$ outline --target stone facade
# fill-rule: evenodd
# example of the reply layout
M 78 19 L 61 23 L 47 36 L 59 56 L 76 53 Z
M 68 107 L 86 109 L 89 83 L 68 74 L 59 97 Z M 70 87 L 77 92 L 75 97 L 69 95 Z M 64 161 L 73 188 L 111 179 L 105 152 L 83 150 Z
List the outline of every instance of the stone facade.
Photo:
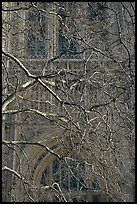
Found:
M 3 170 L 3 202 L 51 201 L 91 202 L 127 201 L 134 201 L 134 179 L 134 87 L 134 37 L 134 7 L 133 3 L 111 2 L 13 2 L 3 2 L 3 51 L 3 108 L 6 103 L 6 99 L 10 96 L 12 101 L 3 109 L 3 164 L 16 172 Z

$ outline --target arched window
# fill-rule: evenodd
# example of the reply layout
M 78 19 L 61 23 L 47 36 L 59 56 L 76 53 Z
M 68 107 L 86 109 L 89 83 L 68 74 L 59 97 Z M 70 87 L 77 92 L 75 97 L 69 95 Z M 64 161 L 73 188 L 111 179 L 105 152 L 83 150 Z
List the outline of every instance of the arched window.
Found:
M 66 9 L 62 7 L 60 8 L 59 9 L 58 14 L 60 27 L 59 32 L 59 54 L 66 56 L 72 56 L 77 55 L 77 48 L 76 44 L 77 44 L 74 39 L 74 33 L 72 32 L 71 36 L 68 37 L 64 31 L 65 29 L 65 25 L 67 25 L 67 20 L 68 22 L 71 18 L 71 17 L 66 15 L 65 10 Z M 69 29 L 71 29 L 70 27 Z
M 41 181 L 40 182 L 42 186 L 51 185 L 55 182 L 59 184 L 60 188 L 65 196 L 71 195 L 71 198 L 72 202 L 82 202 L 87 201 L 96 202 L 102 202 L 102 198 L 100 193 L 98 193 L 98 189 L 99 191 L 100 189 L 98 182 L 96 178 L 91 179 L 91 185 L 87 186 L 86 179 L 87 178 L 86 167 L 85 163 L 83 161 L 79 161 L 76 159 L 70 159 L 67 161 L 55 159 L 43 173 L 41 177 Z M 53 198 L 55 197 L 54 193 L 52 198 Z M 58 197 L 60 201 L 61 198 Z M 90 175 L 89 173 L 89 177 L 90 179 Z M 93 190 L 95 190 L 95 194 L 94 192 Z M 90 196 L 87 195 L 91 194 L 90 195 Z
M 53 182 L 55 182 L 59 183 L 64 191 L 68 191 L 69 190 L 73 192 L 76 191 L 83 191 L 86 189 L 86 185 L 84 181 L 84 177 L 85 165 L 83 161 L 80 161 L 80 162 L 74 159 L 75 160 L 71 160 L 67 163 L 64 161 L 59 161 L 58 159 L 54 159 L 52 163 L 51 167 L 53 168 L 49 167 L 42 173 L 41 181 L 39 182 L 43 185 L 49 185 L 49 179 L 51 179 L 53 184 Z M 49 173 L 51 176 L 51 178 L 48 177 Z M 52 172 L 52 176 L 50 172 L 50 170 Z

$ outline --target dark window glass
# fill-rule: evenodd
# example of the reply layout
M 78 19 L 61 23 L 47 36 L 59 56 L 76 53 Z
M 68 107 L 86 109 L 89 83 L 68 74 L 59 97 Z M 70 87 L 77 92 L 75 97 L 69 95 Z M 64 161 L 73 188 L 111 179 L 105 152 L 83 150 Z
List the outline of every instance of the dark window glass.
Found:
M 39 42 L 38 49 L 38 55 L 43 56 L 45 55 L 45 47 L 43 43 L 44 42 Z
M 78 168 L 79 176 L 80 180 L 79 178 L 79 190 L 82 191 L 86 191 L 86 184 L 84 182 L 84 178 L 83 180 L 85 173 L 85 164 L 82 160 L 79 164 Z
M 41 184 L 45 186 L 46 185 L 48 185 L 46 181 L 47 175 L 47 168 L 43 174 L 42 172 L 42 175 L 40 183 Z
M 36 58 L 36 47 L 35 49 L 36 42 L 36 38 L 34 34 L 33 33 L 29 33 L 28 40 L 28 45 L 29 53 L 31 57 L 32 58 Z
M 95 190 L 97 190 L 99 187 L 96 179 L 95 178 L 92 182 L 92 188 Z
M 70 179 L 70 190 L 73 191 L 77 191 L 77 181 L 75 177 L 71 176 Z
M 83 178 L 80 178 L 79 183 L 79 190 L 82 191 L 86 191 L 86 187 L 84 186 L 86 186 L 84 182 Z
M 73 172 L 76 177 L 77 175 L 77 164 L 76 160 L 71 160 L 70 163 L 70 167 Z
M 31 22 L 35 24 L 36 23 L 45 23 L 45 19 L 46 20 L 44 15 L 42 15 L 42 13 L 35 11 L 31 12 L 29 14 L 29 19 Z
M 74 40 L 72 39 L 70 40 L 70 44 L 69 48 L 70 52 L 69 55 L 76 55 L 77 54 L 77 50 L 75 44 L 74 45 Z
M 30 28 L 28 36 L 28 50 L 29 56 L 33 59 L 40 58 L 44 58 L 46 53 L 45 46 L 45 40 L 46 36 L 45 29 L 45 17 L 40 13 L 36 11 L 32 11 L 34 12 L 30 12 L 29 14 Z
M 45 40 L 44 39 L 45 35 L 45 31 L 41 28 L 39 32 L 40 36 L 40 38 L 38 40 L 38 54 L 39 56 L 43 56 L 44 58 L 45 54 Z
M 68 18 L 69 20 L 69 16 L 67 16 L 64 8 L 62 7 L 61 7 L 58 12 L 59 20 L 60 24 L 59 39 L 59 54 L 61 54 L 67 56 L 72 56 L 77 54 L 77 50 L 76 46 L 74 42 L 74 39 L 72 38 L 67 39 L 64 33 L 63 32 L 64 23 L 68 23 L 66 22 Z
M 70 41 L 70 45 L 68 42 L 65 36 L 63 35 L 59 35 L 59 53 L 64 55 L 71 56 L 78 54 L 77 53 L 77 49 L 74 43 L 74 41 L 72 38 Z M 69 48 L 68 46 L 69 44 Z
M 59 182 L 59 161 L 57 159 L 53 161 L 52 172 L 53 170 L 52 174 L 53 172 L 53 182 Z
M 105 8 L 102 3 L 98 2 L 89 2 L 88 5 L 88 14 L 90 19 L 92 20 L 96 20 L 98 17 L 99 20 L 103 20 L 105 18 L 106 14 Z
M 32 13 L 29 13 L 29 20 L 32 22 L 36 22 L 37 20 L 37 14 L 35 13 L 36 14 Z
M 53 174 L 57 173 L 59 168 L 59 161 L 57 159 L 53 161 Z
M 63 188 L 68 191 L 68 174 L 67 167 L 65 163 L 62 163 L 61 168 L 61 182 L 62 188 Z
M 105 19 L 105 15 L 106 17 L 105 13 L 106 14 L 105 12 L 105 8 L 102 3 L 98 2 L 97 3 L 97 14 L 99 18 L 99 20 L 101 20 Z
M 80 162 L 79 166 L 78 170 L 79 168 L 79 172 L 81 172 L 83 174 L 85 171 L 85 164 L 82 160 L 82 162 Z
M 77 189 L 77 178 L 76 180 L 77 174 L 77 164 L 75 160 L 71 160 L 73 161 L 70 161 L 70 168 L 72 172 L 72 174 L 70 171 L 70 190 L 72 191 L 76 191 Z
M 31 58 L 36 59 L 38 57 L 43 57 L 41 58 L 45 57 L 45 41 L 44 39 L 45 33 L 43 29 L 39 29 L 41 30 L 37 31 L 37 33 L 31 32 L 29 33 L 28 38 L 28 50 Z
M 65 55 L 67 55 L 67 41 L 64 35 L 59 35 L 59 53 Z
M 96 19 L 97 13 L 96 15 L 96 10 L 92 5 L 91 3 L 88 3 L 88 10 L 89 18 L 92 20 L 96 20 Z

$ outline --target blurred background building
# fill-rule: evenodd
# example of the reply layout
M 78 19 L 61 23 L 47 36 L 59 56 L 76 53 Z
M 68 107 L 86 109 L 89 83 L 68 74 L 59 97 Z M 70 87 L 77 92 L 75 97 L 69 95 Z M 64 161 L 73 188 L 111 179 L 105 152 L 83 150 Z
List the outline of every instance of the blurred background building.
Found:
M 3 28 L 3 64 L 2 79 L 3 117 L 2 136 L 3 140 L 2 167 L 9 167 L 3 170 L 2 195 L 3 202 L 33 201 L 40 202 L 59 202 L 63 201 L 80 202 L 93 202 L 126 201 L 134 201 L 134 74 L 134 2 L 9 2 L 3 2 L 3 14 L 2 18 Z M 21 142 L 13 145 L 12 141 L 19 141 Z M 49 190 L 44 186 L 50 186 Z M 39 141 L 39 145 L 34 144 Z M 47 148 L 42 147 L 44 144 Z

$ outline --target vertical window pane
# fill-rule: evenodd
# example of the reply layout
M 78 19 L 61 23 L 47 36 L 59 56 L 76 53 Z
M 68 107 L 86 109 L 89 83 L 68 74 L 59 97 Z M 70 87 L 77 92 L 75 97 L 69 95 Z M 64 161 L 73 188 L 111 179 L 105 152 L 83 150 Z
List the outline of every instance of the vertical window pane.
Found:
M 67 41 L 65 37 L 66 36 L 60 35 L 59 35 L 59 53 L 62 54 L 67 55 Z
M 53 161 L 52 171 L 53 177 L 53 182 L 59 182 L 59 161 L 57 159 Z
M 53 174 L 57 173 L 59 168 L 59 161 L 57 159 L 53 161 Z
M 44 58 L 46 53 L 45 44 L 46 35 L 45 32 L 45 16 L 43 16 L 40 12 L 34 11 L 33 11 L 29 13 L 29 19 L 30 23 L 29 26 L 30 26 L 28 38 L 28 52 L 30 57 L 34 59 L 39 58 Z
M 65 163 L 62 163 L 61 168 L 61 184 L 62 188 L 63 188 L 68 191 L 68 174 L 67 167 Z
M 33 33 L 29 33 L 28 40 L 28 47 L 29 53 L 31 57 L 32 58 L 36 58 L 36 47 L 35 49 L 36 42 L 36 38 L 34 34 Z
M 73 191 L 77 191 L 77 181 L 75 177 L 71 176 L 70 179 L 70 190 Z
M 44 29 L 41 28 L 39 31 L 39 36 L 40 36 L 37 43 L 38 43 L 38 55 L 44 57 L 45 55 L 45 38 L 44 40 L 45 36 L 45 32 Z
M 47 182 L 47 168 L 43 174 L 42 172 L 42 178 L 41 176 L 40 184 L 45 185 L 43 186 L 48 185 Z
M 85 191 L 86 189 L 85 185 L 86 187 L 86 185 L 84 181 L 85 171 L 85 164 L 82 160 L 79 164 L 79 168 L 78 166 L 79 172 L 79 190 L 81 191 Z
M 82 191 L 86 191 L 86 187 L 84 186 L 86 186 L 82 177 L 81 177 L 79 181 L 79 190 Z
M 73 173 L 73 174 L 70 172 L 70 190 L 72 191 L 76 191 L 77 189 L 77 178 L 76 180 L 77 174 L 77 164 L 75 160 L 71 161 L 70 162 L 70 168 Z M 72 175 L 74 174 L 74 176 Z
M 96 179 L 95 178 L 92 182 L 92 186 L 91 187 L 95 190 L 97 190 L 99 187 Z
M 71 39 L 69 49 L 71 52 L 70 51 L 69 55 L 76 55 L 77 54 L 77 50 L 75 44 L 74 45 L 74 41 L 75 40 Z
M 38 47 L 38 55 L 43 56 L 45 55 L 45 47 L 43 42 L 39 42 Z

